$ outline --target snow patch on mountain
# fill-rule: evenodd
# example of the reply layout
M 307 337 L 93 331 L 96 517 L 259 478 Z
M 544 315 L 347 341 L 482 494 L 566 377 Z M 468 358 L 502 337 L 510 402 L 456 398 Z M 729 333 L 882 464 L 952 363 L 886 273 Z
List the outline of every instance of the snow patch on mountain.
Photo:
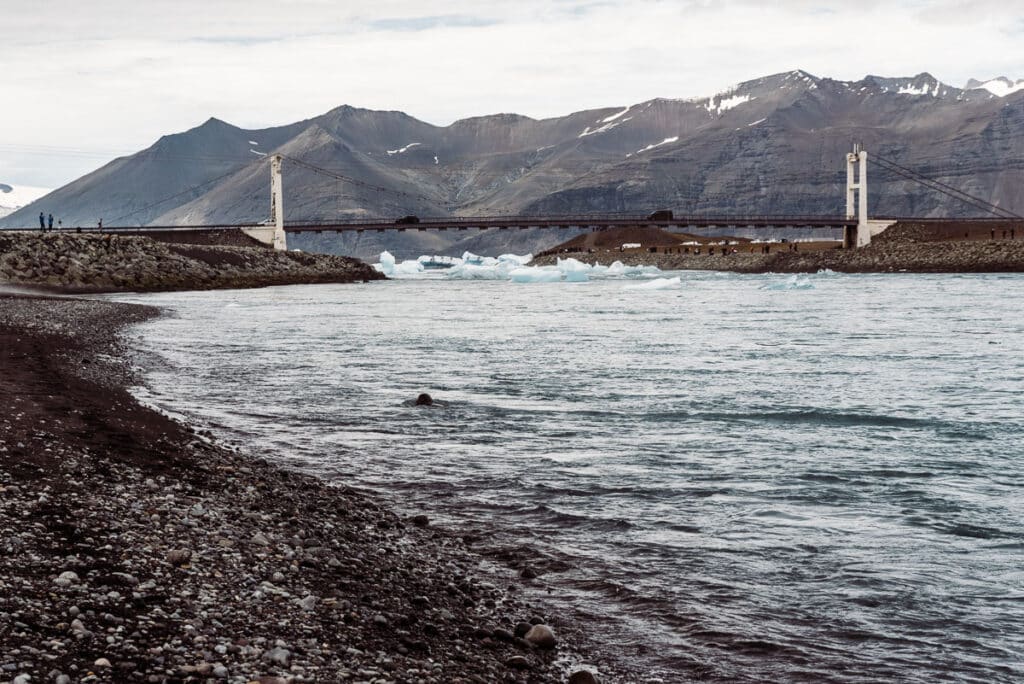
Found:
M 999 77 L 983 82 L 977 81 L 973 79 L 966 84 L 966 89 L 971 90 L 985 90 L 998 97 L 1003 97 L 1019 91 L 1024 90 L 1024 79 L 1020 79 L 1015 82 L 1005 77 Z
M 30 186 L 13 185 L 4 183 L 0 183 L 0 217 L 10 214 L 22 207 L 31 203 L 51 192 L 53 189 Z
M 619 121 L 612 121 L 598 128 L 591 130 L 589 126 L 584 129 L 576 138 L 583 138 L 594 134 L 607 132 L 622 124 L 632 120 L 632 117 L 628 117 Z M 597 122 L 600 123 L 605 120 Z
M 402 154 L 411 148 L 422 144 L 418 142 L 414 142 L 407 145 L 401 148 L 394 150 L 387 150 L 388 155 Z
M 598 123 L 608 123 L 613 121 L 619 118 L 629 112 L 632 106 L 626 106 L 622 111 L 605 118 L 599 121 Z
M 717 95 L 707 101 L 705 107 L 709 113 L 719 115 L 744 103 L 757 99 L 749 94 L 737 95 L 726 97 L 721 95 Z
M 930 95 L 934 97 L 938 96 L 941 88 L 941 84 L 935 81 L 934 85 L 923 83 L 917 86 L 910 84 L 901 86 L 897 91 L 898 94 L 905 94 L 921 96 L 926 95 Z
M 636 154 L 640 154 L 660 146 L 677 142 L 679 140 L 679 136 L 675 136 L 673 137 L 667 138 L 657 143 L 651 144 L 639 150 L 638 150 Z

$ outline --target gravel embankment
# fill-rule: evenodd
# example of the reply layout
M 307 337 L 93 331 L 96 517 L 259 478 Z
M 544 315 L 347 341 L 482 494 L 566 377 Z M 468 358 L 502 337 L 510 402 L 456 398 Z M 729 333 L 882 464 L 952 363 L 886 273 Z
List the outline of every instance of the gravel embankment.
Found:
M 839 249 L 808 252 L 788 251 L 790 244 L 773 244 L 771 254 L 740 252 L 733 254 L 679 254 L 675 247 L 672 253 L 659 252 L 606 250 L 583 253 L 554 254 L 542 256 L 535 260 L 536 265 L 554 264 L 559 257 L 572 257 L 590 263 L 609 264 L 617 260 L 630 265 L 653 265 L 665 270 L 713 270 L 746 273 L 813 273 L 823 269 L 851 273 L 876 273 L 899 272 L 946 273 L 1024 272 L 1024 230 L 1015 233 L 1015 239 L 1002 239 L 1001 232 L 992 240 L 937 240 L 932 238 L 933 229 L 915 224 L 893 226 L 874 239 L 871 245 L 863 248 L 844 250 Z
M 72 293 L 217 289 L 317 283 L 343 283 L 379 279 L 383 276 L 361 261 L 345 257 L 269 250 L 257 247 L 169 244 L 138 236 L 61 233 L 0 232 L 0 282 Z
M 580 631 L 521 597 L 526 579 L 486 566 L 456 538 L 432 527 L 425 515 L 403 519 L 360 492 L 287 471 L 219 445 L 183 425 L 137 404 L 125 388 L 129 380 L 115 336 L 120 327 L 156 314 L 151 308 L 102 302 L 0 295 L 0 622 L 0 681 L 5 682 L 319 682 L 593 682 L 580 665 Z M 601 681 L 644 681 L 601 662 Z

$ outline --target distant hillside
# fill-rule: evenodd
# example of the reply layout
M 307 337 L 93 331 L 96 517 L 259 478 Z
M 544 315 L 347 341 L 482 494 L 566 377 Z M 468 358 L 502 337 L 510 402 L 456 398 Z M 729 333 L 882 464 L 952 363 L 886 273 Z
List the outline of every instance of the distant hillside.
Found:
M 401 113 L 341 107 L 309 120 L 264 130 L 244 130 L 215 119 L 184 133 L 166 136 L 142 152 L 116 160 L 47 196 L 46 208 L 67 223 L 122 225 L 256 222 L 269 217 L 269 152 L 280 152 L 351 178 L 344 182 L 288 163 L 284 178 L 286 215 L 289 220 L 373 217 L 634 212 L 640 214 L 667 207 L 679 213 L 752 214 L 839 214 L 843 211 L 844 155 L 857 140 L 869 151 L 1020 214 L 1024 208 L 1024 91 L 1007 78 L 972 82 L 967 90 L 949 86 L 926 74 L 908 78 L 869 77 L 846 83 L 795 71 L 748 81 L 707 98 L 661 99 L 541 120 L 510 114 L 475 117 L 438 128 Z M 870 200 L 872 214 L 925 217 L 977 215 L 977 210 L 873 167 Z M 327 234 L 298 240 L 302 245 L 366 256 L 393 245 L 413 251 L 455 252 L 470 235 L 412 233 L 338 238 Z M 32 204 L 0 221 L 6 226 L 31 225 L 42 205 Z M 568 237 L 537 234 L 534 241 L 515 236 L 520 247 L 547 247 Z M 502 251 L 501 241 L 513 238 L 511 231 L 500 237 L 474 236 L 487 250 Z

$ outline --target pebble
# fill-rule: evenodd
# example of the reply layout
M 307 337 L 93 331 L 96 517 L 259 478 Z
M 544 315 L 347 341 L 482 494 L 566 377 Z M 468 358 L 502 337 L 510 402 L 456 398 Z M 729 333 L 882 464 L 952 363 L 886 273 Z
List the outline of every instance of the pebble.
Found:
M 535 624 L 524 637 L 525 640 L 537 646 L 538 648 L 550 650 L 555 648 L 557 642 L 553 630 L 548 626 L 541 624 Z
M 594 675 L 589 670 L 580 670 L 571 674 L 566 684 L 598 684 L 598 681 Z
M 73 584 L 77 584 L 80 580 L 79 576 L 74 571 L 64 571 L 54 581 L 55 585 L 63 587 L 71 586 Z
M 288 667 L 291 661 L 292 655 L 290 651 L 281 647 L 277 647 L 265 652 L 262 657 L 264 662 L 275 664 L 285 668 Z
M 175 566 L 179 566 L 184 565 L 190 562 L 192 555 L 191 549 L 175 549 L 168 552 L 166 556 L 167 562 Z
M 528 659 L 519 655 L 508 658 L 505 662 L 506 666 L 513 669 L 525 670 L 530 668 L 530 663 Z

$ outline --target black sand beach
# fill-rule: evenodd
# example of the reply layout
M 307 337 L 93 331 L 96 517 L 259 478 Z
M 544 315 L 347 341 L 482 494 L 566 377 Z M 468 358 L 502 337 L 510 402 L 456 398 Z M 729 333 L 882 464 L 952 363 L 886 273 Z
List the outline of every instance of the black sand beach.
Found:
M 644 680 L 607 662 L 583 661 L 582 653 L 595 653 L 577 628 L 520 596 L 529 581 L 485 564 L 461 540 L 432 527 L 426 514 L 403 520 L 366 494 L 288 471 L 216 443 L 180 423 L 139 405 L 126 390 L 132 378 L 116 333 L 124 327 L 159 313 L 151 308 L 88 300 L 32 297 L 0 294 L 0 530 L 0 682 L 364 681 L 369 682 L 588 682 L 596 663 L 602 682 Z

